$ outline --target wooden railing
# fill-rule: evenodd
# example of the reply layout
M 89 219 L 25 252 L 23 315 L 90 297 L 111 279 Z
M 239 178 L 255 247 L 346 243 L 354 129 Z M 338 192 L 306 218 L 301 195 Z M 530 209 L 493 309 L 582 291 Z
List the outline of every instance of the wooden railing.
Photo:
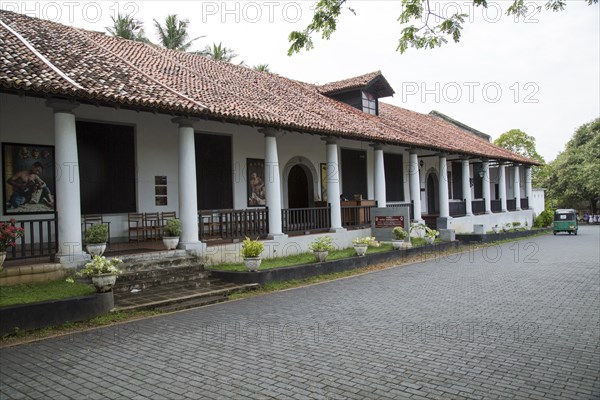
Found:
M 7 249 L 7 259 L 22 259 L 44 257 L 52 258 L 57 253 L 58 249 L 58 237 L 57 214 L 55 213 L 53 217 L 41 219 L 22 220 L 16 221 L 16 226 L 24 229 L 24 236 L 18 239 L 15 247 Z
M 520 201 L 520 206 L 522 210 L 527 210 L 529 209 L 529 205 L 528 198 L 521 198 Z
M 449 212 L 450 216 L 455 217 L 465 216 L 466 214 L 466 204 L 464 200 L 462 201 L 455 201 L 449 202 Z
M 342 218 L 342 227 L 365 227 L 371 225 L 371 208 L 374 206 L 341 206 Z
M 516 199 L 508 199 L 507 202 L 507 210 L 510 211 L 515 211 L 516 209 Z
M 222 239 L 230 239 L 243 238 L 247 236 L 252 238 L 261 237 L 266 237 L 268 234 L 268 208 L 262 208 L 239 210 L 202 210 L 198 212 L 199 216 L 199 231 L 201 240 Z
M 473 200 L 472 203 L 472 213 L 476 215 L 485 214 L 485 202 L 484 198 L 479 200 Z
M 285 233 L 311 232 L 330 229 L 331 225 L 331 211 L 329 206 L 327 207 L 304 208 L 286 209 L 282 209 L 282 231 Z
M 497 200 L 491 200 L 491 211 L 494 213 L 499 213 L 502 211 L 501 206 L 501 200 L 499 199 L 495 199 Z

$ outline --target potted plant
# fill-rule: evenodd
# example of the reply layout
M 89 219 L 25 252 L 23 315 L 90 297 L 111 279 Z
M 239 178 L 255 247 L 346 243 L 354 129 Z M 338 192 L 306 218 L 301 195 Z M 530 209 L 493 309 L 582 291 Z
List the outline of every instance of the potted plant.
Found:
M 173 218 L 168 220 L 165 225 L 163 231 L 163 237 L 162 239 L 163 243 L 168 250 L 172 250 L 176 249 L 178 245 L 181 232 L 181 220 Z
M 366 253 L 368 246 L 373 245 L 375 245 L 376 241 L 377 240 L 373 237 L 364 237 L 360 238 L 357 238 L 353 240 L 353 244 L 356 255 L 360 256 L 364 256 Z
M 410 232 L 413 233 L 414 231 L 415 236 L 419 238 L 423 238 L 426 232 L 427 228 L 427 226 L 423 223 L 419 223 L 413 222 L 412 224 L 411 222 Z
M 492 226 L 492 229 L 494 233 L 499 233 L 500 229 L 500 228 L 497 223 L 496 225 Z
M 3 264 L 6 258 L 6 251 L 11 247 L 16 247 L 16 239 L 23 237 L 24 233 L 24 229 L 16 226 L 16 219 L 12 219 L 8 222 L 0 222 L 0 272 L 3 268 Z
M 94 255 L 91 261 L 85 264 L 85 267 L 76 274 L 79 276 L 90 277 L 96 289 L 100 293 L 111 291 L 121 270 L 117 266 L 122 263 L 122 259 L 116 258 L 106 259 L 104 256 Z
M 512 226 L 510 223 L 506 223 L 505 225 L 504 223 L 503 230 L 505 232 L 509 232 Z
M 333 238 L 330 236 L 323 236 L 317 238 L 312 242 L 310 243 L 309 248 L 314 253 L 315 257 L 318 262 L 323 262 L 325 261 L 329 251 L 335 250 L 332 244 Z
M 440 232 L 434 229 L 427 227 L 425 233 L 425 240 L 426 240 L 428 244 L 433 244 L 437 236 L 439 236 Z
M 85 232 L 86 250 L 91 256 L 102 255 L 106 249 L 106 245 L 108 238 L 108 226 L 104 224 L 92 224 Z
M 243 257 L 245 266 L 249 271 L 253 272 L 257 271 L 260 266 L 262 260 L 261 256 L 264 246 L 262 242 L 258 241 L 258 239 L 252 240 L 248 237 L 246 237 L 242 245 L 241 252 L 241 256 Z
M 411 247 L 411 243 L 410 242 L 406 242 L 405 240 L 408 236 L 408 232 L 398 225 L 397 227 L 393 228 L 392 233 L 394 235 L 394 239 L 392 240 L 392 244 L 394 249 L 398 249 L 407 247 Z

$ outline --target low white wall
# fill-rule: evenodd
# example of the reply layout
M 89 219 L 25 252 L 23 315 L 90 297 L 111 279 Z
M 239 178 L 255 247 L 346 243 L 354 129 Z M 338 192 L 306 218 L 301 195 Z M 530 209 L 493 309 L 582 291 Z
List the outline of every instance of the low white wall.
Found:
M 352 246 L 352 240 L 359 237 L 371 236 L 371 228 L 355 230 L 345 230 L 335 233 L 328 233 L 287 237 L 279 237 L 273 240 L 265 240 L 264 245 L 263 258 L 268 258 L 279 257 L 309 252 L 308 246 L 314 240 L 319 237 L 329 235 L 334 237 L 333 244 L 336 248 L 340 249 L 347 248 Z M 223 263 L 238 263 L 243 261 L 240 254 L 242 242 L 224 245 L 207 247 L 202 256 L 206 265 L 215 265 Z
M 454 229 L 456 233 L 473 233 L 473 224 L 484 225 L 484 231 L 491 231 L 494 225 L 502 226 L 507 223 L 520 222 L 521 227 L 525 227 L 526 222 L 529 229 L 533 226 L 533 210 L 523 210 L 521 211 L 512 211 L 504 213 L 498 213 L 479 215 L 452 218 L 449 229 Z

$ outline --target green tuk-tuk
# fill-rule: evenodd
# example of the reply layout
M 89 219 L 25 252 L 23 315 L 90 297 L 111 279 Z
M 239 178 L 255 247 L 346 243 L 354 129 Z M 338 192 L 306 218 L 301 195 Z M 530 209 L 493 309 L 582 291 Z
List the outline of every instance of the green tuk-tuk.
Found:
M 557 209 L 554 214 L 553 229 L 553 234 L 555 235 L 559 232 L 568 232 L 570 236 L 570 234 L 578 235 L 577 234 L 578 227 L 577 214 L 576 210 L 572 209 Z

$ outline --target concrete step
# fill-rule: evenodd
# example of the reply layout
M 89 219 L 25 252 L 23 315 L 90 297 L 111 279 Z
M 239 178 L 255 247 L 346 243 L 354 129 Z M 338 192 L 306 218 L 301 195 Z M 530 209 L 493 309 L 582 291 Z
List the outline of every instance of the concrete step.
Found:
M 251 284 L 239 285 L 221 282 L 219 283 L 215 280 L 212 287 L 191 287 L 183 283 L 177 283 L 154 287 L 135 293 L 124 292 L 118 293 L 114 293 L 115 305 L 115 310 L 120 311 L 140 310 L 149 309 L 156 309 L 164 311 L 173 311 L 190 308 L 197 307 L 227 300 L 228 296 L 232 293 L 255 289 L 260 286 L 257 284 Z
M 153 269 L 146 269 L 135 271 L 129 271 L 122 273 L 119 277 L 113 290 L 116 292 L 128 292 L 134 289 L 147 289 L 151 287 L 166 285 L 176 283 L 188 282 L 195 287 L 202 286 L 210 286 L 210 272 L 204 270 L 203 265 L 190 265 L 162 266 L 165 264 L 160 264 L 160 266 Z
M 187 266 L 201 266 L 202 264 L 198 257 L 184 255 L 186 256 L 179 256 L 159 258 L 139 259 L 130 259 L 128 260 L 124 259 L 120 267 L 124 273 L 144 271 L 154 270 L 163 268 L 167 268 Z

